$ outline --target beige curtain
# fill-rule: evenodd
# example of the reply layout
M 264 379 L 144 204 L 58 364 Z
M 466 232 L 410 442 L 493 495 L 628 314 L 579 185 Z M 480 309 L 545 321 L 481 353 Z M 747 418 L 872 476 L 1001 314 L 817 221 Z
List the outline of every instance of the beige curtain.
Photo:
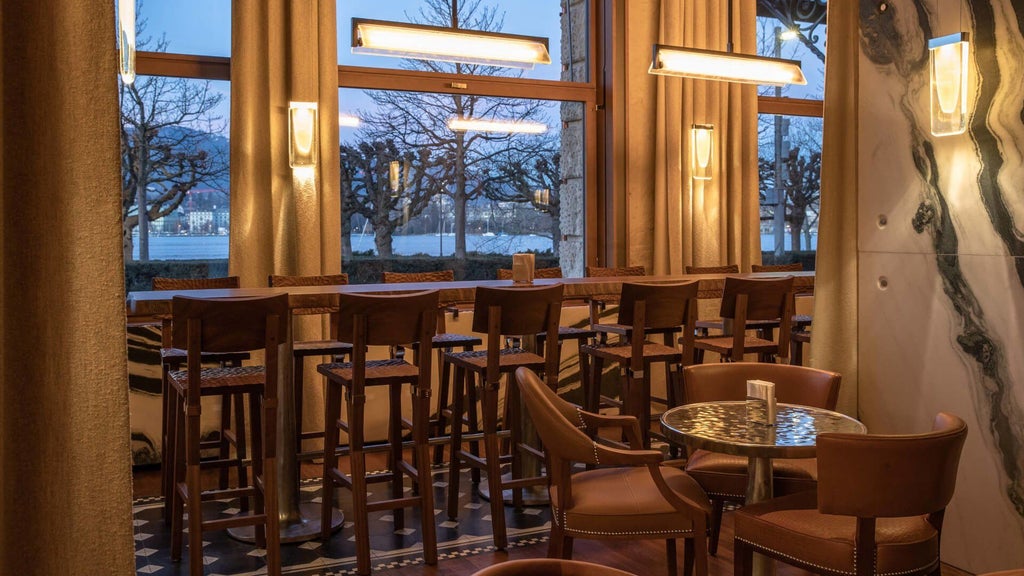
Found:
M 841 411 L 853 415 L 857 413 L 858 368 L 857 327 L 858 125 L 858 87 L 859 43 L 858 7 L 856 2 L 829 2 L 828 23 L 829 38 L 826 65 L 824 125 L 821 184 L 821 206 L 816 266 L 813 339 L 811 354 L 811 366 L 840 372 L 844 377 L 838 406 Z
M 334 0 L 269 0 L 261 3 L 234 0 L 232 14 L 231 119 L 231 221 L 230 272 L 241 277 L 242 286 L 265 286 L 270 274 L 305 275 L 337 274 L 341 270 L 341 254 L 336 5 Z M 289 101 L 318 102 L 319 136 L 319 160 L 315 171 L 293 171 L 289 166 L 288 109 Z M 327 333 L 326 317 L 296 317 L 293 336 L 296 341 L 323 339 Z M 322 400 L 315 385 L 306 387 L 312 392 L 304 396 L 304 419 L 309 426 L 322 426 Z M 312 369 L 305 371 L 310 383 L 318 377 Z
M 0 298 L 0 536 L 0 572 L 7 574 L 129 575 L 135 573 L 131 513 L 131 461 L 129 437 L 124 277 L 121 244 L 120 172 L 114 3 L 108 0 L 1 0 L 0 7 L 2 66 L 0 213 Z
M 234 0 L 232 14 L 231 121 L 231 198 L 230 271 L 241 278 L 243 286 L 266 286 L 268 274 L 330 274 L 340 272 L 340 210 L 338 148 L 337 26 L 334 0 L 271 0 L 256 3 Z M 288 159 L 288 105 L 290 101 L 310 101 L 319 103 L 319 161 L 314 178 L 293 174 Z
M 725 51 L 728 32 L 727 13 L 729 0 L 631 0 L 625 6 L 625 93 L 619 113 L 625 114 L 626 264 L 646 266 L 653 274 L 682 274 L 685 265 L 707 266 L 736 263 L 744 269 L 760 261 L 757 153 L 757 87 L 734 84 L 649 75 L 652 44 L 659 43 Z M 715 125 L 712 181 L 692 180 L 690 129 L 695 124 Z M 735 5 L 733 43 L 736 52 L 756 53 L 755 0 L 741 0 Z

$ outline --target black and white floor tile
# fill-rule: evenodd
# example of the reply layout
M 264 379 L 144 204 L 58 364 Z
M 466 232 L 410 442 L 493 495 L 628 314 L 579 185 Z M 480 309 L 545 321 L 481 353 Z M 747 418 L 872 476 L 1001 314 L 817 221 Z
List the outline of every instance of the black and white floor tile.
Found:
M 435 474 L 434 490 L 439 562 L 442 566 L 445 560 L 493 551 L 490 510 L 487 501 L 480 497 L 470 480 L 468 471 L 463 474 L 459 517 L 457 521 L 449 521 L 443 507 L 446 500 L 447 474 L 439 469 Z M 338 576 L 355 574 L 355 547 L 349 490 L 336 490 L 338 505 L 346 515 L 345 523 L 327 543 L 316 540 L 282 546 L 282 567 L 285 574 L 301 576 Z M 189 573 L 187 542 L 180 562 L 170 561 L 170 527 L 163 522 L 163 498 L 136 499 L 133 508 L 137 574 L 178 575 Z M 404 528 L 396 529 L 392 511 L 370 513 L 372 567 L 376 570 L 414 565 L 423 563 L 419 509 L 405 509 Z M 266 573 L 263 550 L 234 539 L 224 530 L 204 535 L 204 551 L 205 573 L 209 575 L 244 576 Z M 511 548 L 546 542 L 550 527 L 550 511 L 548 507 L 527 507 L 518 511 L 506 505 L 505 514 Z M 237 500 L 204 502 L 205 517 L 238 513 Z M 308 480 L 300 485 L 300 497 L 303 502 L 319 503 L 321 496 L 320 480 Z M 370 490 L 383 494 L 384 484 L 373 484 Z

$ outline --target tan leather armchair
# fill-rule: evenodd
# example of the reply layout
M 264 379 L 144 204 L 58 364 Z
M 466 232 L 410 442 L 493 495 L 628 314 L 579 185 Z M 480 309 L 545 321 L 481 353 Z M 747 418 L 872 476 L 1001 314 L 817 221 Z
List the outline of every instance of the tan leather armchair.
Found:
M 552 512 L 552 532 L 549 544 L 549 557 L 571 559 L 573 538 L 604 539 L 666 539 L 669 575 L 676 573 L 675 539 L 684 538 L 684 573 L 690 575 L 695 567 L 698 576 L 707 576 L 706 534 L 710 503 L 698 484 L 680 469 L 661 466 L 662 454 L 655 450 L 626 450 L 603 445 L 590 438 L 586 432 L 604 428 L 618 428 L 624 433 L 632 446 L 640 446 L 641 436 L 637 420 L 630 416 L 607 416 L 586 412 L 563 400 L 532 371 L 521 367 L 516 374 L 522 396 L 546 451 Z M 570 466 L 576 462 L 605 467 L 573 473 Z
M 959 459 L 968 428 L 958 416 L 939 412 L 929 433 L 908 435 L 821 434 L 817 440 L 819 482 L 817 492 L 806 492 L 772 499 L 740 509 L 736 514 L 734 559 L 736 576 L 750 576 L 754 551 L 819 574 L 854 574 L 861 576 L 880 574 L 939 574 L 941 529 L 944 512 L 954 492 Z
M 685 367 L 683 371 L 683 404 L 716 401 L 738 401 L 746 399 L 746 380 L 759 379 L 775 383 L 777 402 L 802 405 L 834 410 L 837 402 L 841 378 L 837 373 L 798 366 L 749 362 L 710 364 Z M 711 531 L 709 539 L 709 554 L 716 555 L 724 502 L 729 501 L 742 503 L 746 496 L 748 461 L 746 457 L 716 453 L 698 449 L 690 453 L 685 469 L 703 488 L 712 502 Z M 815 459 L 775 459 L 773 463 L 773 482 L 775 495 L 784 495 L 806 490 L 812 490 L 816 488 L 817 468 Z

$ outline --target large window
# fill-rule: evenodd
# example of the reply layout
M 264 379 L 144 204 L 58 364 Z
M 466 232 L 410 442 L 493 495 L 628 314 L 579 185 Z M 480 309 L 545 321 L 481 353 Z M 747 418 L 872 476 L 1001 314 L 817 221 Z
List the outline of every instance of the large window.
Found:
M 589 155 L 587 120 L 596 98 L 589 58 L 591 7 L 586 0 L 402 0 L 388 3 L 358 0 L 339 4 L 339 29 L 343 259 L 353 281 L 378 281 L 380 268 L 407 271 L 453 267 L 462 279 L 495 278 L 497 268 L 509 268 L 513 252 L 536 252 L 539 266 L 562 266 L 565 274 L 583 274 L 585 192 Z M 460 29 L 545 37 L 553 63 L 529 69 L 352 54 L 351 45 L 352 18 L 450 27 L 454 21 Z M 479 120 L 486 123 L 465 129 L 452 121 Z
M 122 147 L 122 219 L 126 283 L 129 290 L 149 289 L 152 276 L 193 277 L 226 275 L 230 224 L 229 203 L 229 149 L 230 89 L 227 57 L 230 53 L 230 2 L 226 0 L 148 0 L 138 3 L 138 75 L 133 85 L 120 84 Z
M 821 112 L 824 92 L 825 26 L 826 0 L 758 0 L 758 51 L 761 55 L 799 60 L 808 82 L 807 86 L 760 87 L 759 160 L 762 250 L 764 263 L 802 262 L 807 269 L 814 267 L 819 207 L 822 128 Z

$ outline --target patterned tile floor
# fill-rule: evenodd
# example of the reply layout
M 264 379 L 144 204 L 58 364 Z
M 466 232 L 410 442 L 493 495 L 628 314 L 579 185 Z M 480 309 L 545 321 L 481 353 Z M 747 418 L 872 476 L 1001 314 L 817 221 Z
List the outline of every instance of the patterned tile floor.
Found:
M 435 515 L 440 563 L 449 558 L 474 555 L 494 550 L 491 534 L 491 520 L 488 503 L 478 495 L 470 481 L 468 470 L 462 474 L 459 522 L 449 521 L 442 508 L 446 499 L 447 475 L 442 469 L 434 472 Z M 304 576 L 337 576 L 355 574 L 355 546 L 351 518 L 351 499 L 348 489 L 336 490 L 339 505 L 346 515 L 344 526 L 326 543 L 317 540 L 282 546 L 282 562 L 284 574 Z M 170 561 L 170 529 L 162 519 L 163 498 L 136 499 L 133 508 L 137 574 L 179 575 L 188 573 L 187 543 L 180 563 Z M 405 509 L 405 529 L 395 530 L 393 512 L 370 513 L 370 523 L 372 565 L 374 569 L 392 568 L 422 563 L 419 509 Z M 238 575 L 265 574 L 264 551 L 246 543 L 236 541 L 223 531 L 204 534 L 204 559 L 207 574 Z M 549 507 L 527 507 L 518 511 L 506 505 L 505 512 L 511 548 L 547 541 L 550 518 Z M 237 500 L 204 502 L 206 518 L 237 513 Z M 307 480 L 300 485 L 301 502 L 320 503 L 320 480 Z M 371 491 L 383 493 L 385 484 L 372 484 Z

